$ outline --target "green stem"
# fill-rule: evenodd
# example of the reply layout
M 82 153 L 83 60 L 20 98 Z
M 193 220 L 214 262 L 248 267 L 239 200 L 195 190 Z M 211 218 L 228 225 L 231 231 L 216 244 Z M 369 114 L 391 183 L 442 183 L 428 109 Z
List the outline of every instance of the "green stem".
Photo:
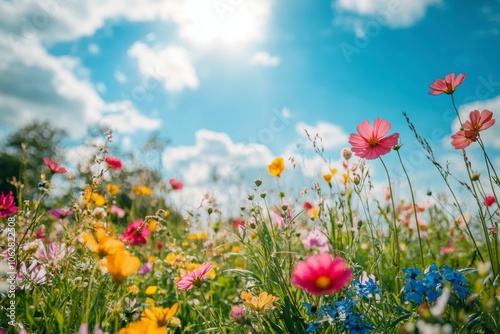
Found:
M 418 221 L 417 211 L 415 199 L 411 181 L 406 169 L 401 158 L 401 156 L 399 150 L 396 150 L 400 162 L 403 170 L 407 179 L 410 190 L 410 193 L 412 201 L 414 214 L 418 237 L 419 243 L 422 268 L 426 268 L 425 264 L 421 236 L 420 229 Z
M 394 236 L 395 249 L 396 255 L 396 266 L 397 272 L 398 274 L 401 267 L 400 262 L 401 253 L 400 255 L 400 248 L 398 234 L 398 230 L 396 212 L 396 207 L 394 201 L 394 194 L 392 188 L 391 179 L 386 165 L 381 157 L 379 157 L 380 161 L 381 161 L 385 171 L 388 179 L 389 187 L 391 198 L 393 222 Z M 397 279 L 396 282 L 397 291 L 399 291 L 399 282 Z

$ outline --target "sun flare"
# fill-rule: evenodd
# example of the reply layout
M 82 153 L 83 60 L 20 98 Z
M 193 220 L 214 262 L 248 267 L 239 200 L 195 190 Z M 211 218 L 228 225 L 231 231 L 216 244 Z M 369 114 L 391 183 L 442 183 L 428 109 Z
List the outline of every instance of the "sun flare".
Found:
M 203 45 L 220 44 L 241 44 L 249 42 L 261 40 L 263 38 L 265 26 L 269 14 L 270 8 L 269 1 L 263 0 L 259 1 L 227 0 L 214 1 L 192 0 L 188 0 L 183 7 L 181 22 L 181 35 L 186 38 L 195 43 Z

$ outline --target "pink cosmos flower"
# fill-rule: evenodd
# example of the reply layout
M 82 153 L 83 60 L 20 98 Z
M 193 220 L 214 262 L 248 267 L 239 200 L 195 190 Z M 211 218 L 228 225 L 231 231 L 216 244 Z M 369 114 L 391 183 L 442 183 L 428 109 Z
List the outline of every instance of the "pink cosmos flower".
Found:
M 43 244 L 42 242 L 39 242 L 39 247 L 36 253 L 36 257 L 42 262 L 52 267 L 56 266 L 66 258 L 66 256 L 71 254 L 74 252 L 74 248 L 68 247 L 63 243 L 59 244 L 55 242 L 51 242 L 47 244 Z
M 375 159 L 390 152 L 393 146 L 397 145 L 399 137 L 398 132 L 385 137 L 385 136 L 389 131 L 391 126 L 388 121 L 377 118 L 375 118 L 373 129 L 370 123 L 366 120 L 358 125 L 357 129 L 359 134 L 351 134 L 348 141 L 352 146 L 352 150 L 355 155 L 361 158 L 371 159 Z
M 122 168 L 122 164 L 121 160 L 115 157 L 111 156 L 107 156 L 105 160 L 109 168 L 110 168 L 113 170 L 119 170 Z
M 488 207 L 492 206 L 495 202 L 496 200 L 494 196 L 493 195 L 489 195 L 485 197 L 484 201 L 484 205 Z
M 58 219 L 64 218 L 69 216 L 73 214 L 74 212 L 75 211 L 66 207 L 62 207 L 64 208 L 52 209 L 48 210 L 47 213 Z
M 150 235 L 151 231 L 148 227 L 144 225 L 142 219 L 138 219 L 128 225 L 123 236 L 119 237 L 121 241 L 127 242 L 131 245 L 139 244 L 140 245 L 146 244 L 146 237 Z
M 435 80 L 434 84 L 428 86 L 433 90 L 428 94 L 433 95 L 438 95 L 444 93 L 448 94 L 452 94 L 461 83 L 465 80 L 466 76 L 465 74 L 460 74 L 456 77 L 454 73 L 451 73 L 446 76 L 444 80 L 440 79 Z
M 478 134 L 478 132 L 474 131 L 465 131 L 461 130 L 451 136 L 452 140 L 451 145 L 456 149 L 464 149 L 469 146 L 472 142 L 476 141 Z
M 60 167 L 58 163 L 49 159 L 46 157 L 45 156 L 43 160 L 45 164 L 53 173 L 58 173 L 62 174 L 67 172 L 67 171 L 64 167 Z
M 313 229 L 309 234 L 302 242 L 306 250 L 317 249 L 318 249 L 320 253 L 324 253 L 328 251 L 329 247 L 329 245 L 328 238 L 322 233 L 317 229 Z
M 125 210 L 115 205 L 112 205 L 110 208 L 110 213 L 117 215 L 119 218 L 123 218 L 125 215 Z
M 493 114 L 490 110 L 483 110 L 481 113 L 477 110 L 475 110 L 470 113 L 469 118 L 466 122 L 464 122 L 462 126 L 465 131 L 472 131 L 479 132 L 487 129 L 497 122 L 493 118 L 492 120 Z
M 21 262 L 17 276 L 17 283 L 18 287 L 22 290 L 29 290 L 32 283 L 39 285 L 45 285 L 47 282 L 47 273 L 45 267 L 41 264 L 35 260 L 31 263 L 29 267 L 27 267 L 25 262 Z
M 196 286 L 196 287 L 200 287 L 203 280 L 205 280 L 208 278 L 207 274 L 212 268 L 212 262 L 208 262 L 204 264 L 199 268 L 188 273 L 184 276 L 176 283 L 179 290 L 189 290 Z
M 15 204 L 14 201 L 14 197 L 12 191 L 10 191 L 6 196 L 3 192 L 1 193 L 0 194 L 0 218 L 4 218 L 10 216 L 16 212 L 17 212 L 18 208 Z
M 182 190 L 183 188 L 183 184 L 180 180 L 173 178 L 172 177 L 169 181 L 169 182 L 171 186 L 172 190 L 176 191 L 177 190 Z
M 240 304 L 241 305 L 233 305 L 229 314 L 231 318 L 233 318 L 236 322 L 240 324 L 244 324 L 246 319 L 244 305 Z
M 298 287 L 315 295 L 327 295 L 343 289 L 352 279 L 352 270 L 347 265 L 344 259 L 338 257 L 334 259 L 327 253 L 320 253 L 322 254 L 308 256 L 306 260 L 298 262 L 292 274 L 291 283 Z

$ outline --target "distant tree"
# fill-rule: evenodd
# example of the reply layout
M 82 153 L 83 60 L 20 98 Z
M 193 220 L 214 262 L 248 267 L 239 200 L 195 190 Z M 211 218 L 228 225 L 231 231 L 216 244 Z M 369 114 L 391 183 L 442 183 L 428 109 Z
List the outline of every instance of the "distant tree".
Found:
M 10 183 L 14 178 L 21 183 L 26 185 L 26 189 L 36 189 L 40 178 L 40 171 L 43 164 L 43 158 L 47 157 L 53 160 L 57 158 L 58 148 L 67 136 L 65 131 L 54 127 L 48 122 L 34 121 L 20 128 L 9 135 L 6 141 L 2 145 L 0 153 L 0 191 L 7 192 L 11 190 L 17 195 L 16 188 Z

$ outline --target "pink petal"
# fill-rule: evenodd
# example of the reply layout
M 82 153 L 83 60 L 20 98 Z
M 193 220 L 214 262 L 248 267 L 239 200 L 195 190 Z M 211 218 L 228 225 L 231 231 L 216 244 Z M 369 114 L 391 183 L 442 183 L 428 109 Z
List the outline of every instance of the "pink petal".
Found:
M 372 137 L 373 130 L 371 124 L 366 120 L 365 120 L 358 125 L 357 130 L 360 135 L 365 139 L 368 139 Z
M 373 136 L 380 139 L 381 138 L 385 136 L 389 131 L 391 126 L 389 122 L 385 120 L 379 119 L 381 118 L 376 118 L 374 122 L 373 132 Z

